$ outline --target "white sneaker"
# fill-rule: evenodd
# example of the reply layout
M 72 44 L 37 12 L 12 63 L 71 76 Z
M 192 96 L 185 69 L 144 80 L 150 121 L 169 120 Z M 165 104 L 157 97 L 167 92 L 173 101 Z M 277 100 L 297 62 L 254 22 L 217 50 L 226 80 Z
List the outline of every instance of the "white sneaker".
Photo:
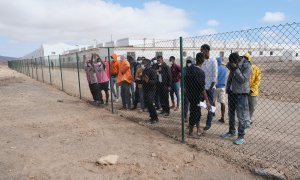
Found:
M 119 99 L 117 98 L 116 97 L 115 102 L 119 102 Z

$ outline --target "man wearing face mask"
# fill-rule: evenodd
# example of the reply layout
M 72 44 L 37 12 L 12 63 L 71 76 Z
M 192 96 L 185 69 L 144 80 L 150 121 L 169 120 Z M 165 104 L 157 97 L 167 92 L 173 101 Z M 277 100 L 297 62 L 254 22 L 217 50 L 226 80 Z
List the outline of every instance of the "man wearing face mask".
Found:
M 172 106 L 169 108 L 174 108 L 174 111 L 177 111 L 179 109 L 180 101 L 179 91 L 180 85 L 179 80 L 180 82 L 180 67 L 179 65 L 175 63 L 175 57 L 173 56 L 171 56 L 169 60 L 170 60 L 171 68 L 172 78 L 172 82 L 170 94 L 172 103 Z M 177 104 L 175 104 L 174 93 L 175 93 L 177 101 Z
M 137 60 L 137 64 L 135 70 L 135 74 L 134 74 L 136 86 L 135 95 L 134 107 L 131 109 L 136 109 L 137 107 L 138 102 L 140 102 L 141 108 L 140 112 L 144 112 L 144 103 L 143 90 L 141 78 L 142 72 L 143 71 L 142 64 L 142 57 L 138 57 Z
M 100 103 L 100 100 L 98 92 L 99 91 L 98 86 L 97 77 L 96 77 L 94 65 L 93 60 L 93 53 L 91 56 L 91 59 L 86 61 L 84 68 L 85 69 L 88 82 L 90 90 L 91 93 L 94 101 L 94 104 L 97 105 Z
M 104 91 L 106 96 L 106 103 L 105 103 L 107 106 L 109 98 L 109 94 L 108 89 L 109 79 L 106 72 L 106 67 L 105 62 L 101 59 L 99 55 L 97 53 L 97 64 L 95 66 L 96 75 L 98 83 L 99 89 L 100 104 L 104 104 L 103 100 L 102 91 Z
M 249 111 L 248 98 L 250 90 L 249 82 L 251 71 L 251 64 L 248 60 L 243 57 L 241 57 L 236 53 L 232 53 L 229 57 L 229 61 L 226 66 L 230 72 L 227 83 L 226 87 L 226 91 L 228 94 L 228 106 L 229 128 L 229 132 L 226 133 L 220 136 L 226 138 L 233 137 L 236 135 L 235 122 L 235 113 L 237 113 L 239 123 L 238 132 L 238 138 L 232 142 L 237 145 L 245 143 L 244 137 L 245 133 L 245 129 L 250 128 L 250 115 Z
M 157 56 L 157 60 L 159 68 L 157 69 L 158 81 L 158 93 L 159 95 L 162 108 L 162 110 L 160 114 L 164 116 L 164 117 L 168 117 L 170 113 L 169 100 L 169 94 L 171 86 L 172 81 L 172 77 L 170 67 L 163 61 L 163 57 L 161 56 Z
M 156 110 L 159 110 L 161 108 L 160 97 L 159 98 L 158 88 L 156 88 L 155 99 L 155 104 Z M 156 57 L 151 60 L 151 64 L 152 68 L 156 71 L 159 67 L 157 63 L 157 61 Z M 157 82 L 156 86 L 158 86 L 158 76 L 157 78 Z
M 117 81 L 118 85 L 121 86 L 121 95 L 123 108 L 122 106 L 121 110 L 123 110 L 131 109 L 131 95 L 130 91 L 131 85 L 133 78 L 131 74 L 130 65 L 126 58 L 126 55 L 122 55 L 119 64 L 119 71 Z
M 146 122 L 148 122 L 152 124 L 158 123 L 159 121 L 156 110 L 153 104 L 154 96 L 155 98 L 156 88 L 156 81 L 157 77 L 156 72 L 152 67 L 151 69 L 151 63 L 149 59 L 143 59 L 143 63 L 141 67 L 143 69 L 142 76 L 142 83 L 143 87 L 145 104 L 148 110 L 150 115 L 150 119 Z

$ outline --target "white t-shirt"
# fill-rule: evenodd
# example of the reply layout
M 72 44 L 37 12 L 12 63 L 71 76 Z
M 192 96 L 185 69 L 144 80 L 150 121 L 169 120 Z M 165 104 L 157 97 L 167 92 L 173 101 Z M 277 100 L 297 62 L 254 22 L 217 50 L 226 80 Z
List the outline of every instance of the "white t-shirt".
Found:
M 213 58 L 209 58 L 211 59 L 205 59 L 205 60 L 201 67 L 205 74 L 205 88 L 206 90 L 210 89 L 211 83 L 214 82 L 216 83 L 217 81 L 218 71 L 218 67 L 217 60 Z M 215 89 L 215 86 L 214 87 Z

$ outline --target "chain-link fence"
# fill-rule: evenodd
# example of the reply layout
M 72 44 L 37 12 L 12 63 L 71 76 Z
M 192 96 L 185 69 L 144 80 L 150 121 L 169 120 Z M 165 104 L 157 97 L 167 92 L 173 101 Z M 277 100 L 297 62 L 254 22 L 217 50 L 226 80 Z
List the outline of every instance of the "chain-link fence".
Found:
M 193 147 L 223 158 L 244 168 L 263 174 L 269 171 L 276 171 L 278 176 L 289 179 L 299 179 L 300 156 L 299 151 L 300 91 L 300 40 L 300 23 L 283 25 L 267 27 L 189 38 L 161 41 L 155 41 L 131 47 L 107 47 L 78 51 L 58 56 L 52 56 L 12 61 L 8 63 L 9 67 L 42 82 L 50 84 L 64 91 L 69 94 L 89 101 L 94 105 L 107 109 L 112 112 L 186 143 Z M 200 107 L 200 102 L 206 99 L 211 105 L 216 107 L 216 111 L 212 112 Z M 198 125 L 200 119 L 199 132 L 195 131 L 194 125 Z M 237 52 L 239 56 L 230 55 Z M 238 146 L 233 143 L 243 144 Z

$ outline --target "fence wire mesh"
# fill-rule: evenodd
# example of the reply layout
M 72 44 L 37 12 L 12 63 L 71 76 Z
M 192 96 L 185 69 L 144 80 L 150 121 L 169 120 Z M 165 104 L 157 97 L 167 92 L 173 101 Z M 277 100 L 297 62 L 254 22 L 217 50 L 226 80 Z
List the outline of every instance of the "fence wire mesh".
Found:
M 155 41 L 131 47 L 107 47 L 84 50 L 57 56 L 37 57 L 30 59 L 12 61 L 8 63 L 9 67 L 42 82 L 50 84 L 73 96 L 77 96 L 112 112 L 177 139 L 183 141 L 185 136 L 187 144 L 223 158 L 247 169 L 268 168 L 276 169 L 285 179 L 299 179 L 300 155 L 299 151 L 300 143 L 299 139 L 300 103 L 300 51 L 300 23 L 289 24 L 238 31 L 188 38 L 163 41 Z M 197 104 L 205 99 L 202 92 L 206 92 L 211 105 L 216 106 L 216 112 L 208 114 L 207 110 L 201 108 L 200 129 L 199 134 L 189 135 L 189 124 L 195 125 L 188 121 L 198 121 L 200 108 Z M 240 146 L 236 146 L 231 142 L 238 137 L 225 138 L 219 137 L 228 131 L 233 133 L 233 124 L 236 128 L 236 134 L 243 138 L 242 129 L 250 125 L 250 119 L 252 123 L 250 128 L 246 128 L 244 137 L 245 143 Z M 216 88 L 210 88 L 211 82 L 216 82 Z M 240 56 L 228 58 L 233 53 L 237 53 Z M 255 107 L 255 111 L 250 115 L 251 107 Z M 247 68 L 251 68 L 252 72 L 247 74 Z M 256 106 L 252 106 L 253 99 L 256 100 Z M 204 73 L 206 85 L 202 83 Z M 210 47 L 208 56 L 206 45 Z M 260 70 L 252 70 L 254 66 Z M 211 123 L 206 121 L 211 118 Z M 232 63 L 238 68 L 238 73 L 235 67 Z M 224 122 L 218 121 L 224 118 Z

